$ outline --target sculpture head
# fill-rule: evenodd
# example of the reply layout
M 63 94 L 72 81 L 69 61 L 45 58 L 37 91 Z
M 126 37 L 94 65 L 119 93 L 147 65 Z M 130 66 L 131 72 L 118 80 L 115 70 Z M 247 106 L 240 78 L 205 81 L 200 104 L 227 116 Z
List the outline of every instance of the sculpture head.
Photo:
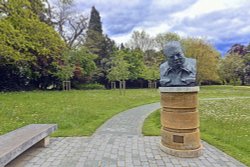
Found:
M 164 48 L 164 54 L 166 57 L 168 61 L 169 66 L 173 68 L 173 69 L 177 69 L 183 66 L 184 62 L 185 62 L 185 58 L 180 42 L 176 41 L 172 41 L 167 43 L 166 44 Z

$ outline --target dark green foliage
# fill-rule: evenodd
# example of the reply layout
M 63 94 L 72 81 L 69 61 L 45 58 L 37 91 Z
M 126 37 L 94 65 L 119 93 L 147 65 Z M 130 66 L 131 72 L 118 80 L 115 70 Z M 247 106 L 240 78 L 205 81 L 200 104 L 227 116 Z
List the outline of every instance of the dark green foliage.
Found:
M 102 33 L 102 28 L 101 19 L 99 15 L 99 12 L 94 8 L 96 7 L 92 7 L 89 24 L 88 26 L 87 35 L 86 41 L 84 45 L 94 54 L 98 55 L 98 58 L 96 59 L 96 63 L 98 67 L 101 65 L 101 61 L 105 56 L 104 50 L 105 46 L 105 38 Z
M 246 46 L 239 44 L 234 44 L 228 51 L 229 54 L 223 59 L 221 60 L 220 67 L 220 71 L 221 79 L 222 79 L 224 83 L 228 83 L 232 82 L 234 85 L 237 84 L 238 79 L 239 80 L 241 81 L 241 85 L 245 85 L 250 84 L 250 55 L 249 51 L 250 49 L 250 45 Z
M 105 89 L 105 86 L 97 83 L 93 83 L 89 84 L 79 84 L 75 85 L 75 88 L 81 90 L 86 90 L 101 89 Z
M 65 81 L 70 80 L 74 82 L 78 82 L 82 81 L 87 80 L 87 78 L 91 76 L 96 67 L 94 60 L 97 56 L 93 54 L 92 54 L 84 47 L 80 47 L 82 48 L 68 50 L 64 52 L 63 56 L 62 57 L 63 65 L 62 63 L 59 67 L 58 65 L 58 70 L 56 74 L 55 74 L 60 80 Z
M 59 79 L 53 74 L 57 72 L 57 68 L 61 61 L 61 56 L 66 46 L 59 36 L 53 29 L 53 28 L 42 22 L 38 18 L 30 9 L 30 3 L 26 0 L 10 0 L 4 3 L 6 7 L 4 12 L 5 16 L 1 18 L 0 25 L 0 68 L 5 70 L 0 70 L 1 76 L 7 80 L 0 80 L 5 83 L 0 83 L 1 87 L 0 89 L 12 89 L 10 84 L 5 84 L 11 81 L 15 78 L 16 82 L 15 87 L 30 87 L 45 88 L 51 84 L 55 84 Z
M 99 13 L 95 8 L 93 5 L 91 12 L 90 20 L 89 22 L 88 29 L 91 30 L 98 32 L 101 34 L 102 34 L 102 29 L 101 18 Z
M 96 81 L 103 84 L 108 85 L 107 75 L 109 70 L 111 66 L 110 61 L 111 63 L 110 55 L 116 50 L 115 42 L 112 40 L 106 35 L 104 36 L 103 34 L 101 20 L 99 13 L 95 8 L 96 7 L 92 7 L 89 24 L 88 26 L 87 35 L 86 41 L 84 45 L 90 52 L 97 55 L 98 56 L 95 60 L 96 65 L 97 69 L 93 78 Z
M 49 17 L 50 13 L 51 12 L 49 8 L 48 9 L 49 5 L 48 0 L 28 0 L 30 3 L 30 7 L 32 8 L 30 8 L 33 13 L 38 16 L 39 20 L 46 23 L 47 24 L 51 25 L 51 20 L 50 20 L 51 18 Z M 46 7 L 45 5 L 46 3 Z

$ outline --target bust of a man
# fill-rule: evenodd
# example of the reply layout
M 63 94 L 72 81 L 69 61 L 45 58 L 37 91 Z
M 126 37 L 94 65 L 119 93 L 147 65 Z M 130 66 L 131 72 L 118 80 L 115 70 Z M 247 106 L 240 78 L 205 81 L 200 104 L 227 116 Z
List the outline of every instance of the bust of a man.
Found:
M 164 54 L 166 57 L 167 61 L 160 66 L 160 83 L 162 87 L 187 86 L 195 86 L 196 84 L 196 59 L 186 58 L 184 55 L 181 45 L 178 41 L 171 41 L 166 44 L 164 48 Z

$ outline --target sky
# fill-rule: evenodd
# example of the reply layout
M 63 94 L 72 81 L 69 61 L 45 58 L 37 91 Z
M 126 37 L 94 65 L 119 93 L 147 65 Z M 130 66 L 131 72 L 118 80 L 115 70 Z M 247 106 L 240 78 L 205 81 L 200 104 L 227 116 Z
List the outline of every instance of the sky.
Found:
M 103 29 L 106 34 L 118 44 L 121 43 L 126 43 L 131 37 L 132 32 L 135 30 L 144 30 L 153 37 L 158 33 L 171 32 L 177 33 L 183 37 L 194 37 L 203 38 L 210 42 L 212 45 L 224 55 L 226 52 L 233 44 L 238 43 L 246 45 L 250 43 L 250 0 L 75 0 L 75 4 L 79 11 L 83 11 L 89 15 L 92 5 L 99 11 L 101 18 Z

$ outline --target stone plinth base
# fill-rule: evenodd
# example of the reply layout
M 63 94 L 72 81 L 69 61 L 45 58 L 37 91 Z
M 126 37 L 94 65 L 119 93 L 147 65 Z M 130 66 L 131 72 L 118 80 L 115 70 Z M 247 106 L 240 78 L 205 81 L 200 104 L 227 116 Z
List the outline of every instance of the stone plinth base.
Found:
M 202 146 L 201 146 L 198 148 L 194 150 L 182 150 L 172 149 L 165 146 L 160 142 L 160 149 L 164 152 L 171 155 L 184 158 L 191 158 L 198 157 L 202 155 Z
M 197 107 L 198 105 L 198 95 L 199 87 L 160 87 L 159 89 L 161 93 L 161 104 L 162 108 L 161 113 L 161 123 L 162 127 L 161 132 L 161 139 L 160 148 L 165 152 L 172 155 L 180 157 L 199 157 L 202 153 L 202 146 L 200 141 L 199 120 L 199 115 Z

